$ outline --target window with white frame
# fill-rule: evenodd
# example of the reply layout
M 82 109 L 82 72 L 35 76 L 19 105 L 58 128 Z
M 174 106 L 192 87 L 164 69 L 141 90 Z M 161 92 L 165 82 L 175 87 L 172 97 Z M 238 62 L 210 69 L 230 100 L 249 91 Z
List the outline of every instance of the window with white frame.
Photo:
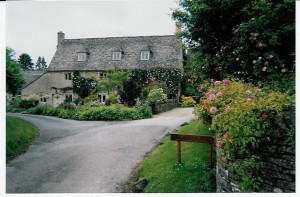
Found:
M 65 80 L 72 80 L 72 73 L 65 73 Z
M 116 61 L 121 60 L 121 56 L 122 56 L 121 52 L 113 52 L 112 55 L 112 60 Z
M 78 59 L 76 59 L 80 62 L 86 61 L 86 53 L 78 53 Z
M 142 51 L 141 54 L 141 60 L 149 60 L 150 58 L 150 52 L 148 51 Z
M 98 97 L 101 103 L 105 103 L 107 96 L 106 94 L 98 94 Z

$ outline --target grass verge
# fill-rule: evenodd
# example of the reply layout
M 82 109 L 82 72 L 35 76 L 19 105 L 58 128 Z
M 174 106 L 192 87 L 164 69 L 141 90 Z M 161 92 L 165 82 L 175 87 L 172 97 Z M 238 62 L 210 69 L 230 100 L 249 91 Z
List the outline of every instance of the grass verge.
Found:
M 38 128 L 32 124 L 26 121 L 19 118 L 10 116 L 6 116 L 6 161 L 16 157 L 17 156 L 26 151 L 33 139 L 39 135 L 38 130 Z
M 188 193 L 201 192 L 215 192 L 215 179 L 212 171 L 208 166 L 208 154 L 209 144 L 182 142 L 182 156 L 181 154 L 182 164 L 177 164 L 177 141 L 170 141 L 170 136 L 166 136 L 163 140 L 161 145 L 152 151 L 142 164 L 137 174 L 137 179 L 142 178 L 146 178 L 149 183 L 143 192 L 158 193 L 156 192 L 163 193 L 167 192 L 170 193 L 179 193 L 184 192 Z M 207 126 L 200 121 L 196 120 L 189 124 L 180 128 L 176 133 L 202 135 L 212 135 Z

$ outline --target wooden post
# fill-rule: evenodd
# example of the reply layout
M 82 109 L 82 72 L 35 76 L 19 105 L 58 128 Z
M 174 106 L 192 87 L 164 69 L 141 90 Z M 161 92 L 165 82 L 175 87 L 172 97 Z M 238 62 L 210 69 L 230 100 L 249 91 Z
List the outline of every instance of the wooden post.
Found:
M 178 153 L 177 158 L 179 165 L 181 162 L 181 141 L 177 141 L 177 151 Z
M 212 167 L 212 144 L 209 144 L 210 148 L 209 146 L 209 165 L 211 169 Z

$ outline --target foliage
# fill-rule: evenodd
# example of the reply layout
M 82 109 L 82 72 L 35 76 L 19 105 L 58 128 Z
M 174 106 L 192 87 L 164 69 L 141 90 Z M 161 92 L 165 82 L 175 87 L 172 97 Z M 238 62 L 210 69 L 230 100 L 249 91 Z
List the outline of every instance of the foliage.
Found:
M 14 96 L 20 93 L 20 90 L 25 81 L 23 77 L 20 65 L 14 58 L 15 53 L 12 49 L 8 48 L 6 48 L 6 91 Z
M 150 104 L 163 103 L 167 101 L 167 95 L 164 93 L 162 88 L 157 88 L 159 89 L 153 89 L 149 91 L 151 92 L 149 92 L 147 100 L 149 103 Z
M 91 94 L 91 93 L 95 91 L 96 87 L 96 80 L 90 78 L 86 78 L 80 77 L 80 75 L 78 71 L 74 71 L 76 72 L 73 72 L 73 91 L 79 95 L 79 97 L 84 98 Z
M 106 106 L 114 104 L 118 104 L 118 99 L 116 95 L 117 94 L 111 93 L 105 101 L 105 105 L 108 105 Z
M 50 105 L 38 105 L 35 107 L 31 108 L 27 110 L 27 113 L 32 114 L 42 115 L 51 116 L 58 116 L 58 114 L 60 110 L 59 108 L 56 108 Z
M 33 125 L 28 122 L 16 117 L 6 116 L 6 161 L 7 161 L 25 152 L 31 143 L 38 135 L 38 131 L 37 127 Z
M 278 85 L 282 85 L 280 81 L 295 77 L 295 1 L 291 0 L 280 1 L 264 0 L 190 0 L 184 0 L 179 3 L 180 7 L 173 12 L 173 18 L 182 24 L 182 30 L 178 34 L 185 42 L 188 48 L 188 54 L 189 59 L 187 63 L 188 79 L 196 83 L 205 79 L 212 79 L 216 80 L 229 77 L 238 79 L 246 82 L 261 83 L 267 84 L 272 81 L 278 81 Z
M 195 107 L 193 106 L 197 103 L 196 102 L 192 97 L 189 97 L 181 96 L 181 106 L 184 107 Z
M 18 107 L 26 109 L 33 107 L 35 107 L 37 104 L 38 106 L 39 100 L 35 99 L 31 99 L 25 100 L 27 99 L 23 99 L 19 102 Z
M 44 58 L 44 57 L 39 56 L 35 65 L 35 69 L 38 70 L 45 70 L 47 68 L 47 64 Z
M 141 106 L 137 107 L 128 107 L 121 105 L 114 105 L 110 106 L 105 106 L 89 108 L 86 108 L 79 113 L 79 120 L 134 120 L 138 119 L 149 118 L 152 116 L 150 108 L 146 105 Z
M 50 116 L 56 116 L 62 118 L 68 119 L 83 120 L 133 120 L 147 118 L 153 117 L 152 116 L 151 110 L 148 105 L 144 105 L 137 107 L 128 107 L 121 105 L 117 104 L 110 106 L 102 106 L 92 107 L 86 106 L 81 108 L 69 109 L 68 110 L 60 108 L 56 108 L 49 105 L 39 105 L 35 107 L 28 109 L 26 113 L 33 114 L 43 115 Z
M 150 104 L 151 108 L 153 114 L 158 114 L 162 112 L 168 111 L 177 107 L 178 105 L 178 101 L 176 100 L 172 100 L 170 99 L 168 100 L 164 103 L 152 103 Z
M 32 63 L 32 59 L 31 59 L 30 55 L 26 54 L 28 53 L 24 53 L 20 55 L 18 60 L 20 64 L 22 69 L 25 70 L 33 70 L 33 67 L 34 63 Z
M 123 88 L 123 83 L 130 78 L 131 74 L 132 73 L 128 70 L 122 70 L 115 66 L 114 68 L 107 71 L 106 76 L 105 78 L 99 81 L 98 82 L 96 91 L 100 91 L 99 90 L 103 91 L 107 91 L 109 95 L 112 91 L 118 90 L 122 90 Z
M 99 97 L 95 94 L 93 94 L 88 96 L 83 100 L 84 104 L 88 104 L 92 101 L 99 101 Z
M 140 95 L 141 95 L 142 89 L 142 84 L 137 81 L 135 77 L 132 76 L 130 79 L 123 82 L 123 90 L 119 90 L 118 95 L 119 93 L 121 102 L 129 106 L 133 106 L 136 105 L 136 102 Z
M 212 170 L 207 166 L 208 156 L 208 145 L 199 143 L 181 143 L 182 159 L 182 165 L 177 165 L 177 154 L 176 143 L 175 141 L 171 141 L 169 136 L 166 136 L 160 143 L 146 158 L 141 164 L 136 176 L 136 179 L 142 178 L 146 178 L 149 182 L 145 190 L 146 193 L 155 193 L 162 192 L 177 193 L 182 192 L 191 193 L 195 192 L 199 193 L 208 192 L 215 192 L 215 182 Z M 208 130 L 208 126 L 199 121 L 192 121 L 189 125 L 179 128 L 176 133 L 184 134 L 205 135 L 213 135 L 213 133 Z
M 217 147 L 224 151 L 226 159 L 232 160 L 238 174 L 243 178 L 242 187 L 244 191 L 254 191 L 258 189 L 258 181 L 253 175 L 251 170 L 259 167 L 253 157 L 255 153 L 259 152 L 259 148 L 264 144 L 277 140 L 278 133 L 281 132 L 273 125 L 277 117 L 281 117 L 283 111 L 294 107 L 292 102 L 289 102 L 288 93 L 273 92 L 256 87 L 251 84 L 244 84 L 240 82 L 232 82 L 229 80 L 223 80 L 223 82 L 217 80 L 214 84 L 214 87 L 210 89 L 200 101 L 197 112 L 198 116 L 212 123 L 212 129 L 217 132 Z
M 160 67 L 154 67 L 156 68 L 144 69 L 134 69 L 132 72 L 132 78 L 134 78 L 137 83 L 143 84 L 143 87 L 146 87 L 147 85 L 152 83 L 156 81 L 159 82 L 163 82 L 167 85 L 167 90 L 164 92 L 168 93 L 167 97 L 171 99 L 177 97 L 179 85 L 181 81 L 181 77 L 182 71 L 181 69 L 171 69 Z M 166 89 L 165 87 L 161 86 L 162 83 L 158 84 L 155 84 L 160 88 Z

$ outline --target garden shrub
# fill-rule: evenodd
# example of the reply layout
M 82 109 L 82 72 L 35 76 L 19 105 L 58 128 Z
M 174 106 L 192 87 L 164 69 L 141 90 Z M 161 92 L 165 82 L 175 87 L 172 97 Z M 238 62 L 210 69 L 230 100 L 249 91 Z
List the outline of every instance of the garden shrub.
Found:
M 94 95 L 90 95 L 88 96 L 83 100 L 84 104 L 87 104 L 91 102 L 92 101 L 99 101 L 99 97 L 98 96 L 93 94 Z
M 89 108 L 86 108 L 80 112 L 79 113 L 78 118 L 79 116 L 79 120 L 133 120 L 146 118 L 150 118 L 152 115 L 150 108 L 146 105 L 141 106 L 137 107 L 128 107 L 121 105 L 114 105 L 112 106 L 105 106 Z
M 31 108 L 27 110 L 27 113 L 32 114 L 40 115 L 53 116 L 58 116 L 58 114 L 60 110 L 59 108 L 56 108 L 50 105 L 38 105 L 35 107 Z
M 154 89 L 150 90 L 149 94 L 148 95 L 147 101 L 151 104 L 155 103 L 155 104 L 159 103 L 163 103 L 167 101 L 167 95 L 164 93 L 162 88 L 156 88 L 158 89 Z
M 265 90 L 259 87 L 255 87 L 251 84 L 244 84 L 240 82 L 232 82 L 228 80 L 214 82 L 214 87 L 210 89 L 200 101 L 197 111 L 198 116 L 212 124 L 212 128 L 216 133 L 216 147 L 223 150 L 225 158 L 233 162 L 232 169 L 238 173 L 242 178 L 241 188 L 245 191 L 255 191 L 259 189 L 259 180 L 252 174 L 253 170 L 257 171 L 260 167 L 254 156 L 264 144 L 278 141 L 278 136 L 287 135 L 281 132 L 275 125 L 277 118 L 282 116 L 284 111 L 289 109 L 294 110 L 294 104 L 289 98 L 288 93 L 282 93 L 273 91 Z
M 168 111 L 177 107 L 178 105 L 178 103 L 176 99 L 175 100 L 169 99 L 171 100 L 168 100 L 164 103 L 155 103 L 151 104 L 152 113 L 154 114 L 158 114 L 162 112 Z
M 29 108 L 34 107 L 40 102 L 36 99 L 30 99 L 28 100 L 24 99 L 19 102 L 19 107 L 22 108 L 28 109 Z
M 196 102 L 192 97 L 189 97 L 181 96 L 181 106 L 184 107 L 195 107 L 193 106 L 197 103 Z
M 67 110 L 61 109 L 57 115 L 59 118 L 68 119 L 76 119 L 74 120 L 78 119 L 78 112 L 75 110 Z

